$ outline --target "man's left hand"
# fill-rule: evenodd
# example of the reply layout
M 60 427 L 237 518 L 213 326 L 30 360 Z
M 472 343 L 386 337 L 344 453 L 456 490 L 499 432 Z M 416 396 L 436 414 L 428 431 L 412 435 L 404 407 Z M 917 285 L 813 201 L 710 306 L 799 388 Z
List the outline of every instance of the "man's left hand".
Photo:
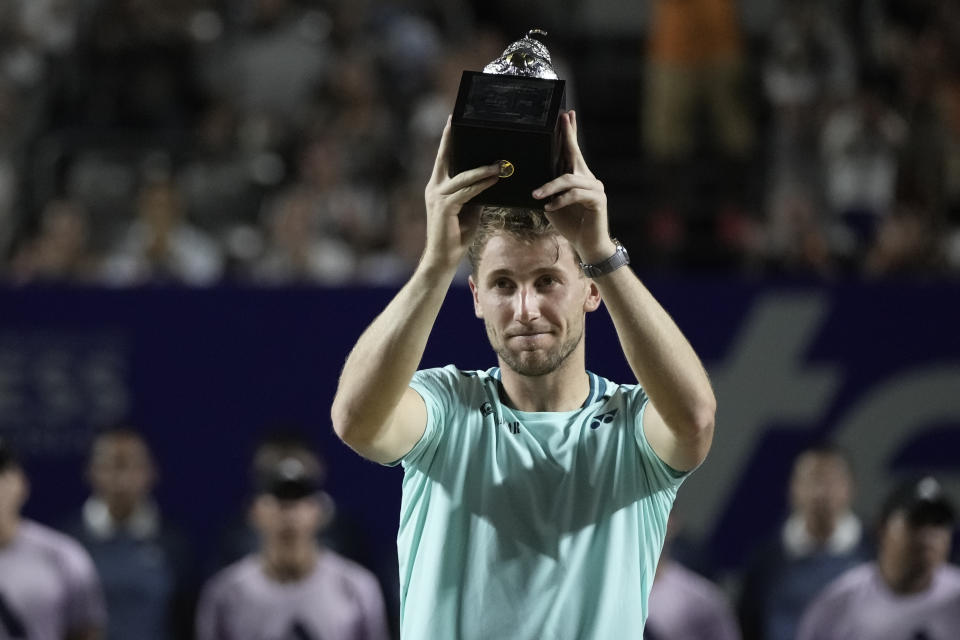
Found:
M 545 200 L 544 209 L 547 217 L 553 225 L 571 244 L 585 263 L 592 263 L 602 261 L 614 253 L 615 247 L 609 236 L 607 213 L 607 200 L 603 184 L 591 172 L 584 159 L 577 141 L 576 113 L 572 110 L 560 115 L 564 141 L 564 152 L 570 171 L 534 190 L 532 195 L 535 199 Z

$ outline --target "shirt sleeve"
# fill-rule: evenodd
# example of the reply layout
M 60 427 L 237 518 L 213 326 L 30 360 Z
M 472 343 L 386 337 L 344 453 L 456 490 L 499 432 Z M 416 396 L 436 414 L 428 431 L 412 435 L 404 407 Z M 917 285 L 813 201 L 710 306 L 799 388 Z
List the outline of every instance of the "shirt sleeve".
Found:
M 415 373 L 409 386 L 415 390 L 424 400 L 427 411 L 427 423 L 423 434 L 417 444 L 399 461 L 405 466 L 428 466 L 430 460 L 435 453 L 444 434 L 446 421 L 454 404 L 458 378 L 469 374 L 462 373 L 451 364 L 446 367 L 421 370 Z
M 105 602 L 99 578 L 92 560 L 87 551 L 78 542 L 68 539 L 69 543 L 65 549 L 62 566 L 65 590 L 65 623 L 69 631 L 85 631 L 91 629 L 101 629 L 105 627 L 107 615 Z
M 671 467 L 660 458 L 653 449 L 646 436 L 643 425 L 644 414 L 650 405 L 649 398 L 645 392 L 639 385 L 634 385 L 627 393 L 626 409 L 638 417 L 635 426 L 635 438 L 642 455 L 647 464 L 646 469 L 648 480 L 653 488 L 664 489 L 677 489 L 690 472 L 677 471 Z

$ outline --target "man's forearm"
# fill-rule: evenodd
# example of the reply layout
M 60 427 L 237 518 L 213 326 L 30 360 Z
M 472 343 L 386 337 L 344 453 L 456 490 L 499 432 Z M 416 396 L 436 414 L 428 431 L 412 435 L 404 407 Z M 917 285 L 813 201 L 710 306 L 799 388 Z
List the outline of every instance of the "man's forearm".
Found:
M 331 412 L 335 430 L 348 444 L 372 441 L 390 420 L 422 358 L 426 343 L 455 273 L 455 268 L 426 266 L 422 262 L 416 272 L 384 310 L 363 333 L 348 357 L 341 375 Z
M 678 327 L 659 303 L 629 268 L 622 268 L 595 280 L 614 323 L 625 355 L 632 370 L 669 428 L 680 437 L 695 436 L 705 427 L 712 427 L 716 403 L 709 380 L 700 360 Z

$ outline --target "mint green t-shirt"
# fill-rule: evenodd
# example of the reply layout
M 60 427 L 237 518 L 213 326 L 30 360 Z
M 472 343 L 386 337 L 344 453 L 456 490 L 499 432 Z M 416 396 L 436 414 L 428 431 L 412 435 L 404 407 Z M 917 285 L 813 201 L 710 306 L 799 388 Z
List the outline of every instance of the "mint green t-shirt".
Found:
M 401 595 L 401 633 L 404 640 L 446 639 L 580 640 L 640 637 L 647 614 L 647 600 L 664 539 L 668 515 L 683 477 L 659 459 L 646 440 L 641 424 L 648 397 L 638 385 L 619 385 L 590 373 L 590 394 L 583 407 L 575 411 L 534 413 L 513 410 L 503 404 L 499 369 L 464 371 L 451 367 L 418 371 L 410 384 L 426 401 L 428 416 L 424 436 L 400 462 L 405 470 L 398 540 Z

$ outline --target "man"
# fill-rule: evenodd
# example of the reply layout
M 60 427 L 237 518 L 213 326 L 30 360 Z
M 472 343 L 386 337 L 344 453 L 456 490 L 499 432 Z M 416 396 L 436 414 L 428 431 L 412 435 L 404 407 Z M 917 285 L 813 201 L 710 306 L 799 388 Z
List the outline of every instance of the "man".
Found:
M 789 485 L 791 513 L 775 539 L 761 549 L 747 569 L 740 605 L 741 621 L 745 640 L 795 640 L 801 616 L 814 597 L 829 583 L 843 572 L 865 561 L 869 556 L 860 521 L 851 509 L 854 493 L 854 481 L 849 461 L 844 452 L 832 444 L 824 443 L 806 448 L 795 458 Z
M 262 480 L 269 476 L 281 460 L 291 457 L 306 460 L 309 468 L 315 470 L 314 484 L 323 487 L 327 476 L 327 464 L 312 448 L 299 427 L 287 425 L 273 425 L 257 442 L 251 454 L 249 478 L 252 482 L 250 495 L 239 510 L 241 514 L 231 518 L 217 546 L 219 551 L 209 573 L 213 573 L 259 550 L 260 537 L 250 517 L 250 509 L 255 499 L 262 491 Z M 398 618 L 399 597 L 397 592 L 399 581 L 395 562 L 386 562 L 371 548 L 367 529 L 347 510 L 340 509 L 330 494 L 321 489 L 315 496 L 322 506 L 323 523 L 316 534 L 320 545 L 374 572 L 386 597 L 390 626 L 395 629 Z
M 117 427 L 101 432 L 92 443 L 88 471 L 92 494 L 84 504 L 78 521 L 70 524 L 66 530 L 81 542 L 90 553 L 102 582 L 109 614 L 106 640 L 124 640 L 135 637 L 139 640 L 159 640 L 184 637 L 191 627 L 187 545 L 183 535 L 163 519 L 151 495 L 158 476 L 153 459 L 143 435 L 129 427 Z
M 0 437 L 0 638 L 39 640 L 99 640 L 106 616 L 103 600 L 94 566 L 85 550 L 74 540 L 47 527 L 22 517 L 20 513 L 29 491 L 27 479 L 9 444 Z
M 947 564 L 956 512 L 935 478 L 926 477 L 902 485 L 891 493 L 881 511 L 876 562 L 865 563 L 846 572 L 827 587 L 806 612 L 801 623 L 797 640 L 951 640 L 956 638 L 960 627 L 960 568 Z
M 320 491 L 321 468 L 315 455 L 287 455 L 276 461 L 259 480 L 260 486 L 251 508 L 251 519 L 260 537 L 259 551 L 240 560 L 215 575 L 204 589 L 199 605 L 196 626 L 196 640 L 386 640 L 389 636 L 384 602 L 376 577 L 367 570 L 319 544 L 316 535 L 332 515 Z
M 359 340 L 347 360 L 332 407 L 333 427 L 346 443 L 367 458 L 384 464 L 401 463 L 405 470 L 398 542 L 401 583 L 401 635 L 406 638 L 614 638 L 643 627 L 649 590 L 663 542 L 668 514 L 681 480 L 705 458 L 713 436 L 715 400 L 702 365 L 680 331 L 626 264 L 626 252 L 609 236 L 604 188 L 589 170 L 578 147 L 575 113 L 562 114 L 565 155 L 571 171 L 532 191 L 544 205 L 543 211 L 481 210 L 465 203 L 498 180 L 499 164 L 477 168 L 449 177 L 450 121 L 444 130 L 432 176 L 426 188 L 427 236 L 425 252 L 413 276 Z M 499 365 L 486 371 L 458 371 L 454 366 L 417 371 L 430 330 L 459 264 L 469 247 L 473 271 L 469 281 L 476 315 L 483 319 Z M 630 366 L 642 385 L 619 385 L 585 370 L 584 313 L 597 309 L 605 300 Z

